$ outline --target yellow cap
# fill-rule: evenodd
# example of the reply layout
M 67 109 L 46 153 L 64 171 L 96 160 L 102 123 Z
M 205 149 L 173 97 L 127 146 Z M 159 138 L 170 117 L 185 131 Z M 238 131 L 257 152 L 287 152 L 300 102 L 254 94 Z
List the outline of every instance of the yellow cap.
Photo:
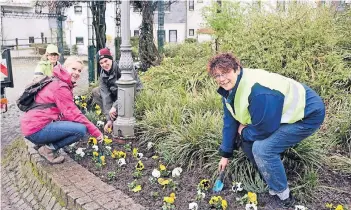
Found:
M 59 55 L 61 54 L 58 52 L 58 47 L 56 45 L 50 44 L 49 44 L 46 49 L 46 54 L 50 54 L 55 53 Z

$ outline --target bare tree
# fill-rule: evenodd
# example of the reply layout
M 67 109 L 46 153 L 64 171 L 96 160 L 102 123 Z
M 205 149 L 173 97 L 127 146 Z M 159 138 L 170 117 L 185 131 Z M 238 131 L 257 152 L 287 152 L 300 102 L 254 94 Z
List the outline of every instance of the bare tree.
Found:
M 142 15 L 142 22 L 140 28 L 141 32 L 139 38 L 139 56 L 142 64 L 141 67 L 143 71 L 145 71 L 152 66 L 156 66 L 160 64 L 161 60 L 161 57 L 154 42 L 153 30 L 154 16 L 154 12 L 157 7 L 158 1 L 152 1 L 144 0 L 142 1 L 133 1 L 132 4 L 135 8 L 140 10 Z
M 90 9 L 92 13 L 92 23 L 94 27 L 96 38 L 96 49 L 97 51 L 105 47 L 106 41 L 106 24 L 105 17 L 106 5 L 106 1 L 88 1 L 88 4 Z

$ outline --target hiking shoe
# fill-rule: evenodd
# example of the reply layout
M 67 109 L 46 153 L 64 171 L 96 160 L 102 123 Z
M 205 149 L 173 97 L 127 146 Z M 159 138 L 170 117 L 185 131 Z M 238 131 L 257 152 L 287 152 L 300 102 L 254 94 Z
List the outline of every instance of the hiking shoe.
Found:
M 295 198 L 293 197 L 292 193 L 289 193 L 289 197 L 288 198 L 284 200 L 280 200 L 281 202 L 281 207 L 283 208 L 287 208 L 294 207 L 294 206 L 296 202 Z
M 37 150 L 42 146 L 45 144 L 35 144 L 33 148 L 36 150 Z
M 48 148 L 45 144 L 44 146 L 43 146 L 38 149 L 38 153 L 43 157 L 50 163 L 53 164 L 59 164 L 63 162 L 64 161 L 64 157 L 62 156 L 57 156 L 55 155 L 53 150 Z

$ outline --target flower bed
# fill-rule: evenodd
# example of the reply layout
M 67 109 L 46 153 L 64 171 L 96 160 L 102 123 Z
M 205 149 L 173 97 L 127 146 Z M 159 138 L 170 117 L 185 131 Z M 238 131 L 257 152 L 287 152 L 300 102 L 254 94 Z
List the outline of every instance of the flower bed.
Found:
M 78 142 L 68 147 L 67 150 L 70 156 L 83 166 L 106 182 L 121 190 L 142 205 L 150 209 L 258 209 L 279 209 L 279 203 L 277 199 L 267 193 L 259 194 L 245 191 L 242 183 L 227 177 L 224 180 L 225 185 L 223 190 L 218 193 L 213 193 L 212 188 L 216 177 L 208 171 L 200 169 L 187 171 L 178 165 L 168 165 L 157 150 L 157 146 L 150 142 L 142 144 L 138 139 L 123 145 L 113 142 L 109 133 L 107 133 L 104 139 L 100 144 L 95 138 L 91 137 L 87 140 Z M 91 105 L 85 96 L 75 97 L 76 105 L 102 130 L 104 122 L 99 120 L 103 118 L 100 107 L 96 105 Z M 325 196 L 326 191 L 316 191 L 315 197 L 324 197 L 324 199 L 316 199 L 306 205 L 310 207 L 313 206 L 313 209 L 341 209 L 340 205 L 331 204 L 329 201 L 340 200 L 330 192 Z M 307 209 L 302 205 L 297 205 L 295 209 Z M 87 106 L 91 109 L 89 112 Z

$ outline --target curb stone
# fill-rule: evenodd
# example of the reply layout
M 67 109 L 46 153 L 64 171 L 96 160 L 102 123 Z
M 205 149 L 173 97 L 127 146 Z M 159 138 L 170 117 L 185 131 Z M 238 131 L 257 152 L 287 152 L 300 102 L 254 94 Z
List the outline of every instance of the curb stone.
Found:
M 1 185 L 2 189 L 6 192 L 11 204 L 18 209 L 33 209 L 62 210 L 81 209 L 85 210 L 104 209 L 142 210 L 147 209 L 140 205 L 121 191 L 103 182 L 97 177 L 77 163 L 65 154 L 65 162 L 57 165 L 50 165 L 41 157 L 33 147 L 35 145 L 25 139 L 20 139 L 8 147 L 16 144 L 11 151 L 4 152 L 6 156 L 2 156 Z

